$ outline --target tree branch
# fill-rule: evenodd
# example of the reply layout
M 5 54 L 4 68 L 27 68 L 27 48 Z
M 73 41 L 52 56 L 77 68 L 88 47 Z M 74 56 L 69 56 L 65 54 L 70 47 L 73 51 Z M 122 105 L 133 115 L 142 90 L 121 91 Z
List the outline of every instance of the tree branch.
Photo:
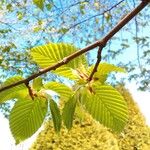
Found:
M 60 67 L 66 64 L 72 60 L 73 59 L 93 49 L 100 46 L 100 47 L 104 47 L 109 39 L 110 39 L 124 26 L 134 17 L 145 7 L 147 6 L 150 1 L 150 0 L 143 0 L 134 10 L 129 13 L 122 19 L 119 22 L 105 37 L 100 40 L 97 41 L 90 45 L 64 58 L 64 59 L 53 65 L 44 69 L 43 70 L 36 73 L 23 80 L 21 80 L 17 82 L 7 86 L 1 88 L 0 91 L 1 92 L 5 90 L 9 89 L 13 87 L 24 83 L 25 84 L 29 82 L 39 76 L 48 72 L 52 70 L 55 70 Z
M 88 81 L 91 81 L 93 77 L 93 76 L 97 71 L 98 66 L 101 60 L 101 54 L 103 47 L 99 46 L 99 48 L 97 54 L 97 60 L 95 65 L 88 79 Z
M 67 32 L 68 32 L 73 28 L 74 28 L 79 25 L 84 23 L 85 22 L 86 22 L 94 18 L 105 14 L 105 13 L 110 11 L 114 8 L 121 4 L 124 0 L 122 0 L 120 1 L 111 7 L 105 10 L 101 13 L 96 14 L 92 16 L 90 16 L 90 17 L 83 20 L 74 24 L 68 28 L 66 29 L 69 31 L 67 31 L 59 37 L 58 42 L 64 37 Z
M 26 84 L 25 82 L 26 87 L 28 88 L 29 94 L 33 101 L 34 99 L 34 95 L 33 90 L 30 86 L 28 81 Z

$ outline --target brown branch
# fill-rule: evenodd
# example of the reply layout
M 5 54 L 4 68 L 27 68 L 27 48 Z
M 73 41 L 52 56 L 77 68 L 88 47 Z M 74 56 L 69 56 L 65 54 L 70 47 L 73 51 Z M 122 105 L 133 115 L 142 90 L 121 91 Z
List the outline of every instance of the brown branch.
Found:
M 99 48 L 97 54 L 97 60 L 95 65 L 88 79 L 88 81 L 91 81 L 93 77 L 93 76 L 97 71 L 97 69 L 101 60 L 101 55 L 103 47 L 99 46 Z
M 150 0 L 143 0 L 134 10 L 129 13 L 122 19 L 120 21 L 104 38 L 93 43 L 94 44 L 89 45 L 86 47 L 66 57 L 62 60 L 55 64 L 40 71 L 39 72 L 34 74 L 23 80 L 21 80 L 17 82 L 7 86 L 0 89 L 0 93 L 1 92 L 8 89 L 13 87 L 24 83 L 24 84 L 29 82 L 39 76 L 48 72 L 52 70 L 55 70 L 60 67 L 66 64 L 72 60 L 73 59 L 99 46 L 102 47 L 104 47 L 109 39 L 110 39 L 124 26 L 134 17 L 146 6 L 147 6 L 150 1 Z
M 33 89 L 30 87 L 29 82 L 26 82 L 25 84 L 28 89 L 30 97 L 33 99 L 31 100 L 34 100 L 34 96 Z

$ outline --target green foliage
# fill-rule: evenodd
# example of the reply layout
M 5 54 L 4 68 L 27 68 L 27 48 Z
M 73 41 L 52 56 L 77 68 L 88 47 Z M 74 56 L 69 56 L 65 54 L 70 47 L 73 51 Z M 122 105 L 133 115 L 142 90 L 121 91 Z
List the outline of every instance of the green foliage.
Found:
M 73 53 L 77 51 L 77 48 L 70 44 L 60 43 L 54 44 L 56 43 L 50 43 L 45 45 L 36 47 L 31 49 L 31 56 L 32 56 L 34 61 L 42 68 L 45 68 L 50 66 L 58 62 L 63 59 L 64 59 L 65 62 L 65 57 L 66 57 Z M 72 61 L 65 65 L 73 69 L 78 68 L 81 64 L 85 64 L 85 58 L 81 56 L 77 58 L 72 60 Z
M 127 105 L 120 93 L 115 89 L 111 86 L 107 85 L 102 85 L 97 83 L 97 84 L 94 85 L 92 93 L 89 93 L 87 90 L 86 92 L 84 91 L 87 96 L 82 100 L 84 105 L 85 105 L 86 109 L 92 116 L 94 118 L 101 123 L 106 126 L 112 129 L 117 132 L 121 132 L 125 125 L 126 125 L 128 118 L 128 110 Z
M 117 89 L 121 94 L 124 98 L 127 103 L 129 110 L 129 122 L 122 132 L 120 133 L 122 134 L 112 134 L 112 132 L 103 126 L 104 125 L 99 124 L 95 121 L 87 114 L 84 116 L 86 116 L 84 120 L 81 124 L 79 120 L 76 116 L 72 129 L 68 132 L 65 127 L 61 129 L 59 136 L 56 134 L 53 128 L 52 123 L 51 121 L 46 122 L 44 127 L 46 127 L 40 133 L 30 149 L 31 150 L 44 150 L 51 149 L 72 150 L 136 150 L 149 150 L 150 148 L 150 128 L 146 125 L 145 120 L 138 107 L 131 95 L 124 87 L 123 87 L 118 86 Z
M 11 112 L 9 121 L 10 123 L 10 128 L 13 135 L 16 141 L 16 145 L 17 144 L 33 135 L 39 128 L 43 122 L 46 114 L 47 112 L 47 104 L 48 104 L 46 99 L 41 97 L 38 97 L 33 100 L 27 99 L 22 100 L 18 100 L 15 105 Z
M 43 84 L 42 82 L 42 78 L 38 77 L 37 79 L 36 77 L 33 81 L 33 89 L 37 90 L 38 91 L 42 88 Z
M 4 103 L 5 101 L 17 98 L 24 98 L 28 95 L 28 91 L 27 87 L 23 84 L 20 84 L 22 85 L 19 85 L 4 91 L 0 93 L 0 103 Z M 4 87 L 11 84 L 21 80 L 24 79 L 20 76 L 16 76 L 12 77 L 8 79 L 3 83 L 1 87 Z
M 79 105 L 83 112 L 88 112 L 93 118 L 114 131 L 120 133 L 124 128 L 128 120 L 128 111 L 126 103 L 120 93 L 115 89 L 111 86 L 106 83 L 106 79 L 109 74 L 114 71 L 124 72 L 124 69 L 115 66 L 110 64 L 105 63 L 101 63 L 98 68 L 91 81 L 88 80 L 89 76 L 92 71 L 93 67 L 88 67 L 86 61 L 85 56 L 81 56 L 72 60 L 72 61 L 57 69 L 52 73 L 73 79 L 74 83 L 71 88 L 67 86 L 63 83 L 59 83 L 54 81 L 43 83 L 42 78 L 38 77 L 33 80 L 32 84 L 26 83 L 27 84 L 22 84 L 7 90 L 0 93 L 1 101 L 2 102 L 15 98 L 17 102 L 15 103 L 14 107 L 11 112 L 10 117 L 10 127 L 17 144 L 22 141 L 29 137 L 38 130 L 42 123 L 48 111 L 50 110 L 54 126 L 56 132 L 60 132 L 62 121 L 65 127 L 70 130 L 72 127 L 75 114 L 79 114 Z M 60 62 L 61 61 L 65 61 L 67 56 L 77 51 L 77 49 L 73 45 L 61 43 L 56 44 L 52 43 L 45 45 L 36 47 L 31 49 L 31 55 L 33 59 L 41 68 L 45 68 Z M 14 77 L 10 78 L 5 82 L 3 86 L 5 86 L 15 82 L 24 79 L 19 76 Z M 51 92 L 55 92 L 60 102 L 58 106 L 55 101 L 56 99 Z
M 71 96 L 71 97 L 65 104 L 64 108 L 63 109 L 62 118 L 66 127 L 68 128 L 66 129 L 71 129 L 73 122 L 73 118 L 75 111 L 77 101 L 74 96 L 75 95 Z
M 51 90 L 55 92 L 59 95 L 61 99 L 66 100 L 64 101 L 68 100 L 73 93 L 72 89 L 65 85 L 66 84 L 50 81 L 52 82 L 49 82 L 45 84 L 44 83 L 44 88 L 47 90 Z
M 31 55 L 33 59 L 41 68 L 45 68 L 55 64 L 56 63 L 63 59 L 65 63 L 65 57 L 66 57 L 73 53 L 77 51 L 77 48 L 70 44 L 58 43 L 59 44 L 51 43 L 46 45 L 36 47 L 31 50 Z M 86 61 L 84 57 L 82 56 L 80 57 L 79 57 L 66 64 L 66 65 L 60 68 L 56 69 L 57 70 L 53 72 L 55 73 L 62 76 L 72 79 L 76 78 L 75 77 L 72 73 L 73 69 L 76 69 L 83 64 L 86 64 Z
M 61 116 L 60 111 L 58 107 L 56 102 L 54 100 L 50 99 L 50 108 L 51 112 L 54 125 L 55 131 L 58 132 L 60 131 L 61 127 Z
M 123 68 L 119 67 L 116 66 L 111 64 L 106 63 L 102 63 L 100 64 L 99 65 L 97 71 L 94 75 L 94 79 L 97 80 L 98 80 L 103 84 L 106 80 L 108 76 L 111 72 L 121 72 L 125 73 L 125 70 Z M 94 66 L 91 66 L 88 71 L 90 73 L 88 73 L 89 75 L 92 70 L 93 70 Z

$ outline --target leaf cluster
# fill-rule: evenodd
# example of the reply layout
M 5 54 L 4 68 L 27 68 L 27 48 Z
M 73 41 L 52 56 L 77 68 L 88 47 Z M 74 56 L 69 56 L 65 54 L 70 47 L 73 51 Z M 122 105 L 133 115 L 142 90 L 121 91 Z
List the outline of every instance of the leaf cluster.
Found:
M 21 142 L 35 133 L 41 126 L 47 114 L 50 112 L 53 121 L 54 127 L 56 132 L 59 133 L 62 125 L 63 123 L 67 129 L 70 130 L 73 124 L 74 117 L 75 113 L 79 118 L 84 118 L 84 113 L 82 116 L 80 112 L 88 112 L 93 118 L 107 127 L 118 133 L 122 131 L 126 124 L 128 120 L 128 110 L 127 105 L 124 99 L 120 93 L 114 88 L 106 82 L 107 77 L 111 72 L 115 71 L 122 72 L 126 72 L 122 68 L 109 64 L 105 63 L 101 63 L 98 68 L 91 81 L 88 80 L 88 79 L 93 68 L 93 66 L 88 66 L 85 56 L 83 55 L 64 65 L 60 67 L 53 71 L 53 73 L 61 77 L 67 78 L 73 81 L 73 85 L 70 87 L 63 83 L 58 82 L 54 81 L 50 81 L 45 83 L 40 77 L 36 78 L 30 83 L 24 83 L 14 87 L 6 90 L 0 93 L 0 102 L 3 103 L 9 100 L 14 99 L 16 102 L 10 114 L 9 119 L 11 131 L 17 143 Z M 61 60 L 65 61 L 65 57 L 77 51 L 77 48 L 72 45 L 68 44 L 60 43 L 57 44 L 53 43 L 49 43 L 49 44 L 41 46 L 36 47 L 31 50 L 31 55 L 33 60 L 43 69 L 54 64 L 59 62 Z M 10 84 L 24 79 L 20 76 L 15 76 L 8 79 L 3 83 L 2 88 Z M 57 98 L 61 102 L 59 103 L 56 102 Z M 56 93 L 56 97 L 53 96 L 54 91 Z

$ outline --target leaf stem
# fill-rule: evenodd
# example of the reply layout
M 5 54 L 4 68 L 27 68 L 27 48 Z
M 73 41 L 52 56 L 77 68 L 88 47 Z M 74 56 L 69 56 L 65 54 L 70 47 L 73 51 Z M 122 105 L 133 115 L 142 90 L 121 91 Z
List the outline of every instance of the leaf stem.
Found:
M 26 82 L 25 84 L 28 89 L 30 97 L 33 99 L 31 100 L 34 100 L 34 96 L 33 89 L 30 87 L 29 82 Z
M 99 48 L 97 54 L 97 60 L 95 65 L 88 79 L 88 81 L 91 81 L 94 75 L 97 71 L 97 69 L 99 65 L 99 64 L 101 61 L 101 55 L 103 47 L 99 46 Z

